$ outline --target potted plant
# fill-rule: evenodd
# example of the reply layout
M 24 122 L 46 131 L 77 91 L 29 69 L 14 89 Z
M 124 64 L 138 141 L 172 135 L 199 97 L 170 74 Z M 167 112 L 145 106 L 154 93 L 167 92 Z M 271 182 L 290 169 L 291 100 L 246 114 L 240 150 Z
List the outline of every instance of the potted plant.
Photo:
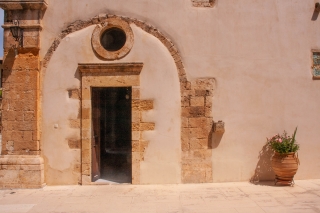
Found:
M 271 149 L 274 150 L 274 154 L 272 158 L 272 168 L 276 175 L 275 178 L 275 184 L 279 183 L 286 185 L 294 185 L 294 181 L 293 178 L 297 171 L 299 162 L 297 151 L 299 150 L 299 146 L 296 142 L 296 137 L 297 127 L 292 136 L 288 136 L 286 131 L 281 135 L 277 134 L 270 138 L 267 138 L 267 142 Z

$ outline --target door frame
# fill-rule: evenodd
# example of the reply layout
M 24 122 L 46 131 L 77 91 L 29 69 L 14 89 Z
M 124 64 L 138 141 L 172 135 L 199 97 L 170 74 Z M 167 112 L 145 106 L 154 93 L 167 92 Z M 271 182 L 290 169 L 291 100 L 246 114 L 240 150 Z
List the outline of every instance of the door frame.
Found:
M 139 148 L 141 141 L 141 133 L 140 124 L 141 120 L 140 103 L 140 74 L 143 67 L 143 63 L 119 63 L 113 64 L 79 64 L 78 69 L 81 75 L 81 154 L 81 185 L 88 185 L 93 184 L 92 179 L 92 149 L 91 149 L 93 142 L 92 138 L 93 134 L 92 129 L 92 87 L 132 87 L 132 126 L 132 184 L 140 184 L 140 170 L 141 152 Z

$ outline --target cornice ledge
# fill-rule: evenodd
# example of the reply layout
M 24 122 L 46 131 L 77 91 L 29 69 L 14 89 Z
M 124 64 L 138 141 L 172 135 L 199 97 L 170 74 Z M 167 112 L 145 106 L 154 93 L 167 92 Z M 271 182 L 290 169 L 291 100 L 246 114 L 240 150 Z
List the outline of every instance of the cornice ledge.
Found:
M 48 5 L 47 0 L 0 0 L 0 7 L 5 10 L 25 10 L 29 9 L 34 10 L 44 10 L 46 9 Z
M 138 75 L 140 74 L 143 67 L 143 63 L 107 63 L 109 64 L 101 63 L 78 63 L 78 68 L 81 73 L 102 73 L 105 75 Z

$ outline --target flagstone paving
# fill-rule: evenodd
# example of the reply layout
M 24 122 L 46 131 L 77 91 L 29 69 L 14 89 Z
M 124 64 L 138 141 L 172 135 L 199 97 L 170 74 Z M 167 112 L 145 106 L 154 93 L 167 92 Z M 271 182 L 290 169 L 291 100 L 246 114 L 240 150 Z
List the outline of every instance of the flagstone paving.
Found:
M 42 213 L 46 212 L 53 213 L 96 213 L 100 212 L 113 213 L 205 213 L 284 213 L 288 212 L 293 213 L 320 213 L 320 179 L 318 180 L 304 180 L 296 181 L 295 187 L 286 187 L 274 186 L 272 182 L 265 182 L 258 185 L 244 182 L 230 183 L 197 184 L 177 185 L 103 185 L 81 186 L 48 186 L 42 189 L 0 190 L 0 213 Z

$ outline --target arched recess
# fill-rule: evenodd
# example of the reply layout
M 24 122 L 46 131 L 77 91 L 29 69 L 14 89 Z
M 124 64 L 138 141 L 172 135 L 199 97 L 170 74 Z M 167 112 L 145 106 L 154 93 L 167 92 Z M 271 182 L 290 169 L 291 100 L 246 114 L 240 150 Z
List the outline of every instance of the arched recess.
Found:
M 140 20 L 121 16 L 106 14 L 100 15 L 90 19 L 82 21 L 80 20 L 74 22 L 64 29 L 54 41 L 48 50 L 42 62 L 42 71 L 44 74 L 51 58 L 61 41 L 63 39 L 68 35 L 93 25 L 99 24 L 110 18 L 118 18 L 130 24 L 133 24 L 160 40 L 170 53 L 175 63 L 179 78 L 181 101 L 181 149 L 182 153 L 181 158 L 181 183 L 197 183 L 212 182 L 212 145 L 211 138 L 213 121 L 212 114 L 212 98 L 215 87 L 215 78 L 206 78 L 196 79 L 192 81 L 188 81 L 180 53 L 172 41 L 155 27 Z

